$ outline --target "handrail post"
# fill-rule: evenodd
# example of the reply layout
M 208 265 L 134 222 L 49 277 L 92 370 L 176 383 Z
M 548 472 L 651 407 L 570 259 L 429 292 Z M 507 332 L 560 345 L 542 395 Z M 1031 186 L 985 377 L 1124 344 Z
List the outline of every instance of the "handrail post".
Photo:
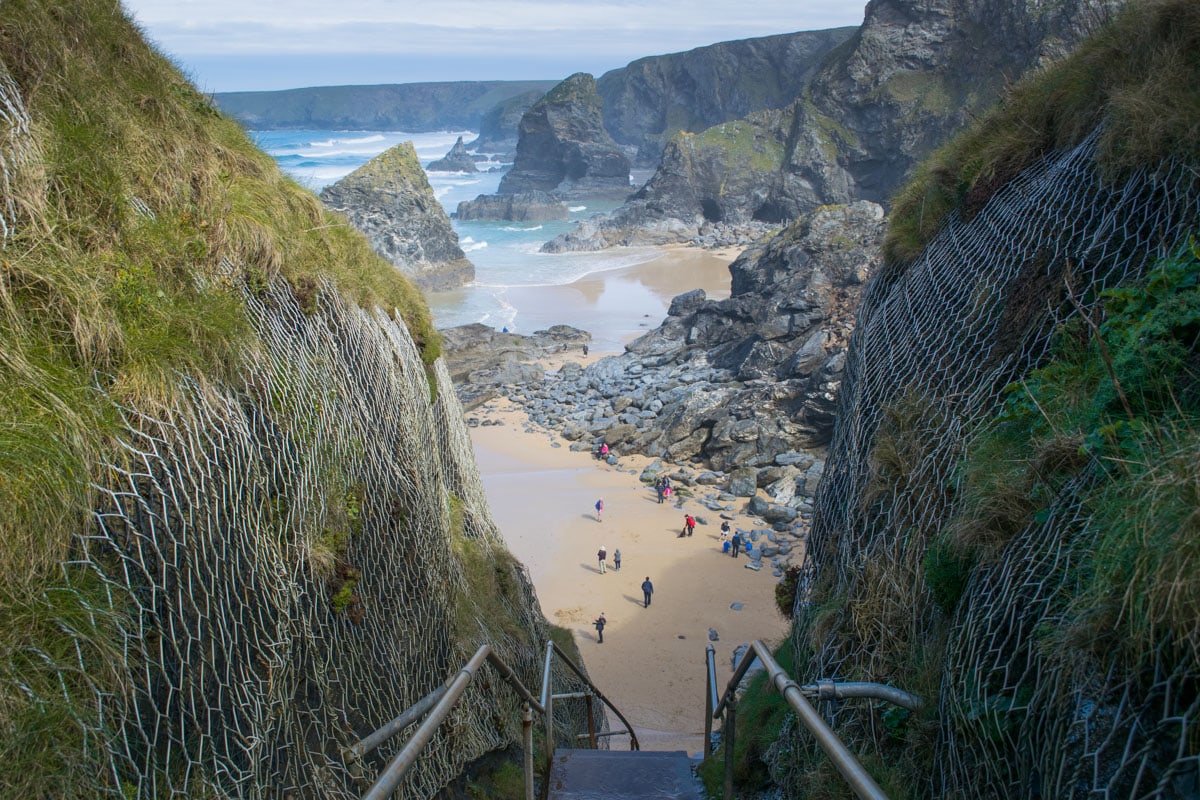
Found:
M 589 743 L 590 749 L 597 749 L 597 743 L 595 725 L 593 697 L 592 692 L 587 692 L 585 699 L 587 712 L 587 716 Z
M 523 760 L 525 787 L 525 800 L 534 800 L 533 747 L 533 726 L 532 711 L 530 706 L 526 701 L 522 709 L 522 731 L 524 754 Z
M 736 736 L 736 696 L 732 691 L 729 695 L 722 727 L 722 745 L 725 749 L 724 770 L 724 800 L 733 800 L 733 785 L 734 751 Z
M 714 669 L 715 652 L 712 644 L 707 644 L 706 649 L 706 670 L 705 693 L 706 706 L 705 719 L 704 756 L 706 759 L 711 752 L 712 732 L 712 724 L 714 707 L 713 700 L 713 693 L 711 689 L 715 676 Z

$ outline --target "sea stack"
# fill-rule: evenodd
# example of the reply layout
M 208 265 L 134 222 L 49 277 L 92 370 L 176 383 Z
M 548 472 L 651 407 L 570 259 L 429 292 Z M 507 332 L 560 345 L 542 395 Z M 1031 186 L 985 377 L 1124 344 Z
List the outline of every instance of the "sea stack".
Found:
M 474 265 L 466 258 L 446 213 L 436 198 L 411 142 L 405 142 L 388 150 L 321 192 L 320 198 L 329 208 L 345 215 L 353 226 L 365 234 L 376 251 L 407 275 L 423 289 L 442 290 L 460 287 L 474 278 Z
M 630 161 L 603 126 L 601 102 L 593 76 L 577 72 L 555 87 L 529 109 L 521 119 L 516 159 L 512 170 L 504 176 L 498 190 L 499 194 L 515 194 L 533 191 L 553 192 L 561 197 L 593 197 L 606 195 L 620 198 L 629 193 Z
M 455 144 L 445 157 L 432 162 L 425 168 L 429 171 L 474 173 L 478 171 L 474 159 L 467 151 L 461 136 L 459 136 Z

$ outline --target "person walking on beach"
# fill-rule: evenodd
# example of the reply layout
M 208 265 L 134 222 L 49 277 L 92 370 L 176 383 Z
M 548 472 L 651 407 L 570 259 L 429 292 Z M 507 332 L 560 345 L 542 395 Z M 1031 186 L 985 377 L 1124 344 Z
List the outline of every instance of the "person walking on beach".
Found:
M 614 560 L 614 571 L 620 571 L 621 567 L 621 552 L 618 547 L 614 552 L 613 556 Z
M 607 552 L 605 547 L 602 544 L 597 554 L 599 565 L 599 570 L 600 574 L 606 574 L 606 562 Z
M 742 543 L 742 539 L 740 531 L 734 533 L 732 540 L 732 552 L 731 554 L 733 558 L 737 558 Z
M 644 596 L 644 608 L 648 608 L 651 603 L 651 598 L 654 591 L 654 587 L 648 575 L 641 585 Z
M 658 504 L 662 504 L 664 502 L 665 490 L 665 486 L 661 480 L 656 483 L 656 487 L 658 502 Z
M 604 507 L 604 503 L 602 498 L 597 500 L 595 504 L 596 516 L 598 522 L 602 520 L 602 512 Z
M 695 518 L 689 514 L 685 516 L 685 520 L 686 536 L 691 537 L 694 533 L 696 523 Z
M 582 347 L 582 353 L 584 357 L 587 357 L 589 352 L 589 347 L 586 343 Z
M 593 623 L 598 633 L 598 643 L 603 643 L 603 631 L 606 625 L 606 619 L 604 614 L 602 611 L 598 617 Z

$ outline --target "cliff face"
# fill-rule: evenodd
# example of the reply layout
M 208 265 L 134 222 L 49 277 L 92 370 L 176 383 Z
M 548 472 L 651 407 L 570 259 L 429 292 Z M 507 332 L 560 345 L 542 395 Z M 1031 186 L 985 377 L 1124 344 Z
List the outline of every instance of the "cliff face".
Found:
M 471 149 L 481 152 L 491 152 L 514 157 L 519 135 L 518 130 L 522 116 L 545 94 L 544 90 L 524 92 L 500 102 L 482 116 L 479 123 L 479 136 L 468 145 Z
M 842 703 L 835 722 L 854 750 L 870 754 L 879 782 L 913 794 L 937 797 L 1194 797 L 1197 788 L 1195 692 L 1200 642 L 1197 575 L 1195 480 L 1200 396 L 1197 392 L 1200 253 L 1194 239 L 1200 211 L 1200 147 L 1192 135 L 1200 110 L 1200 6 L 1179 1 L 1136 5 L 1067 60 L 1017 87 L 1007 101 L 922 167 L 890 222 L 888 252 L 912 254 L 885 262 L 863 300 L 846 360 L 836 419 L 797 594 L 795 645 L 800 673 L 891 683 L 924 697 L 929 706 L 918 714 Z M 781 786 L 798 787 L 821 766 L 789 735 L 774 766 Z
M 597 82 L 597 90 L 603 101 L 604 125 L 618 143 L 637 146 L 639 164 L 656 165 L 665 144 L 678 131 L 699 132 L 720 123 L 734 121 L 756 111 L 782 108 L 798 97 L 829 52 L 852 36 L 855 27 L 787 34 L 720 43 L 679 53 L 642 58 L 604 74 Z
M 693 237 L 697 228 L 714 215 L 710 201 L 721 186 L 753 181 L 758 191 L 748 194 L 727 193 L 717 205 L 727 219 L 789 220 L 819 205 L 865 199 L 885 204 L 917 162 L 999 99 L 1006 85 L 1066 52 L 1122 5 L 1124 0 L 1073 0 L 1045 8 L 1011 0 L 872 0 L 861 28 L 825 60 L 796 101 L 774 119 L 758 117 L 746 120 L 759 140 L 780 142 L 776 162 L 747 169 L 742 141 L 731 141 L 726 151 L 710 147 L 699 170 L 684 154 L 691 146 L 681 136 L 668 143 L 660 170 L 631 202 L 594 227 L 554 246 L 587 249 L 638 241 L 639 229 L 670 230 L 676 241 Z
M 0 308 L 0 500 L 6 510 L 0 523 L 0 793 L 6 797 L 357 797 L 391 754 L 390 746 L 351 766 L 340 751 L 444 683 L 481 641 L 492 641 L 529 687 L 540 685 L 539 645 L 547 631 L 521 567 L 505 552 L 490 518 L 427 308 L 408 281 L 296 184 L 143 41 L 116 1 L 86 0 L 69 4 L 0 4 Z M 474 758 L 515 741 L 520 711 L 507 689 L 476 683 L 447 744 L 422 758 L 404 791 L 430 797 Z
M 461 286 L 474 278 L 474 267 L 459 246 L 458 237 L 441 205 L 436 198 L 411 143 L 405 142 L 388 150 L 321 192 L 321 200 L 331 209 L 345 215 L 352 225 L 367 236 L 376 251 L 425 289 L 446 289 Z
M 463 81 L 459 82 L 314 87 L 277 91 L 215 93 L 213 98 L 221 110 L 251 129 L 400 130 L 415 132 L 462 129 L 477 130 L 484 115 L 515 97 L 532 93 L 539 96 L 553 87 L 556 81 Z
M 553 191 L 561 195 L 595 196 L 602 193 L 623 196 L 629 191 L 630 162 L 603 126 L 600 100 L 594 79 L 585 73 L 576 73 L 562 82 L 531 107 L 522 117 L 516 159 L 512 168 L 503 178 L 498 190 L 500 194 L 514 194 L 532 191 Z

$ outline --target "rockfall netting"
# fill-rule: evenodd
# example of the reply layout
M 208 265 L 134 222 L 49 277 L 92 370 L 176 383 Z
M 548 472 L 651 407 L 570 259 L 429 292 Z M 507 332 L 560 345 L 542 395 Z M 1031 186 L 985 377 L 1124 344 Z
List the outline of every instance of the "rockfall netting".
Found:
M 99 708 L 101 725 L 84 731 L 87 746 L 106 752 L 107 774 L 96 776 L 96 794 L 118 797 L 358 797 L 404 741 L 400 735 L 357 765 L 347 765 L 340 752 L 448 680 L 482 642 L 489 642 L 536 695 L 548 631 L 524 571 L 505 551 L 485 501 L 461 411 L 442 363 L 427 371 L 407 331 L 386 316 L 347 305 L 327 288 L 306 314 L 286 284 L 279 282 L 246 298 L 259 340 L 244 387 L 235 390 L 186 378 L 175 406 L 150 413 L 125 407 L 122 450 L 97 472 L 98 510 L 64 571 L 71 585 L 104 585 L 108 601 L 95 611 L 121 632 L 123 687 L 79 692 L 85 681 L 62 682 L 72 706 Z M 486 667 L 416 765 L 397 797 L 429 797 L 485 752 L 519 742 L 520 706 L 515 694 Z M 556 724 L 564 742 L 586 729 L 582 700 L 556 703 Z M 555 674 L 556 691 L 579 690 L 579 683 L 561 668 Z M 80 641 L 78 670 L 88 673 L 86 642 Z
M 973 437 L 998 412 L 1003 390 L 1046 360 L 1053 330 L 1070 318 L 1095 311 L 1102 290 L 1138 280 L 1155 262 L 1176 252 L 1200 224 L 1200 177 L 1193 165 L 1169 163 L 1116 182 L 1106 180 L 1096 164 L 1094 136 L 1069 152 L 1050 155 L 1006 185 L 970 221 L 954 215 L 915 263 L 880 274 L 866 295 L 851 344 L 839 401 L 838 420 L 818 497 L 797 606 L 800 677 L 876 680 L 911 689 L 919 652 L 940 658 L 941 696 L 924 698 L 938 706 L 927 752 L 916 757 L 925 796 L 1031 798 L 1181 798 L 1198 796 L 1200 737 L 1200 619 L 1176 621 L 1191 633 L 1187 642 L 1164 643 L 1144 668 L 1087 648 L 1064 653 L 1049 646 L 1043 631 L 1063 623 L 1062 595 L 1077 576 L 1071 571 L 1094 541 L 1093 524 L 1079 502 L 1080 484 L 1069 485 L 992 560 L 974 570 L 949 626 L 930 595 L 923 558 L 957 508 L 961 460 Z M 870 753 L 896 733 L 885 707 L 858 701 L 825 710 L 856 751 Z M 811 740 L 794 733 L 776 746 L 776 775 L 795 788 L 802 779 L 787 766 L 820 758 L 786 759 L 785 752 L 812 752 Z

